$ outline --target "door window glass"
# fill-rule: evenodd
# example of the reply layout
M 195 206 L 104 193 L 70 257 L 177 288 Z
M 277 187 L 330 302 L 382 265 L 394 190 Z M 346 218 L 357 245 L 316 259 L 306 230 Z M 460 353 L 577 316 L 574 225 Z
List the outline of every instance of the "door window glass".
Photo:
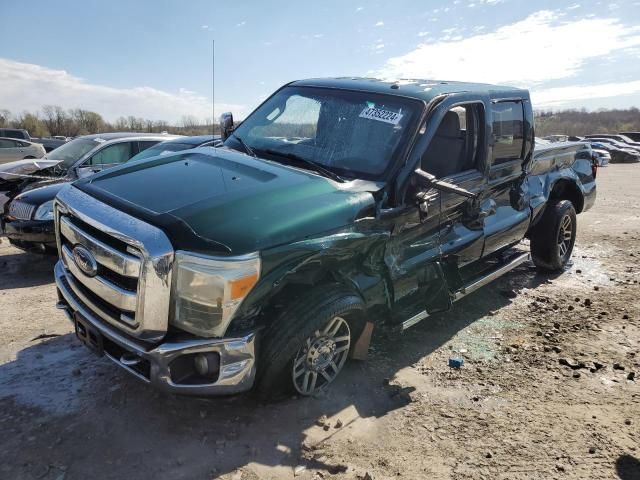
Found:
M 0 148 L 15 148 L 15 142 L 11 140 L 0 139 Z
M 108 146 L 101 150 L 91 157 L 89 164 L 94 166 L 103 165 L 111 165 L 123 163 L 130 159 L 133 155 L 132 146 L 132 142 L 123 142 Z
M 139 141 L 138 144 L 139 148 L 139 152 L 141 152 L 159 143 L 158 141 Z
M 493 137 L 494 143 L 492 159 L 492 165 L 496 165 L 521 158 L 522 154 L 524 139 L 524 115 L 521 102 L 501 102 L 493 105 Z
M 480 139 L 484 136 L 484 116 L 482 104 L 478 103 L 473 103 L 452 108 L 445 115 L 421 159 L 421 169 L 440 178 L 447 177 L 465 172 L 482 169 L 482 156 Z

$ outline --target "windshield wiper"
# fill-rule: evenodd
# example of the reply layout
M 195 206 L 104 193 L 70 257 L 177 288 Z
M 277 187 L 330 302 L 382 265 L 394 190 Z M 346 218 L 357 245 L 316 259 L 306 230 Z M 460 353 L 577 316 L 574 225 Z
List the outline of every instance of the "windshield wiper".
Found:
M 292 153 L 284 152 L 280 152 L 276 150 L 270 149 L 260 149 L 259 151 L 272 155 L 281 157 L 285 158 L 301 163 L 303 163 L 311 167 L 317 172 L 338 182 L 343 183 L 346 181 L 337 174 L 321 165 L 318 163 Z
M 240 137 L 234 133 L 230 133 L 232 134 L 230 136 L 234 137 L 241 145 L 245 151 L 247 153 L 252 156 L 252 157 L 257 158 L 257 156 L 253 149 Z

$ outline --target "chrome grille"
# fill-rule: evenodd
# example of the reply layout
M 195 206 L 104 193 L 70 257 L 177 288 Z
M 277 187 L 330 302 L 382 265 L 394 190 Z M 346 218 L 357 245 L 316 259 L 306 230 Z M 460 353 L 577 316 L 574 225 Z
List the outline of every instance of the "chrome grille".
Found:
M 9 215 L 16 219 L 23 220 L 31 220 L 33 213 L 37 206 L 17 200 L 15 200 L 10 203 L 9 208 Z
M 62 189 L 56 200 L 55 207 L 56 231 L 59 254 L 65 269 L 66 282 L 87 309 L 100 319 L 144 340 L 157 340 L 165 334 L 168 324 L 171 266 L 174 257 L 171 245 L 162 231 L 96 200 L 73 187 Z M 73 248 L 80 244 L 91 253 L 97 263 L 97 273 L 93 276 L 87 275 L 74 260 Z

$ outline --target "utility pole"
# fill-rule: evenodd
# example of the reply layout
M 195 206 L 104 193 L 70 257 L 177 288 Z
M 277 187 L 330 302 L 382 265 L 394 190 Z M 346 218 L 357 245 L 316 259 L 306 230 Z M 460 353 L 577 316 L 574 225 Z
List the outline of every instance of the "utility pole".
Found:
M 216 76 L 216 41 L 211 39 L 211 135 L 215 135 L 216 133 Z

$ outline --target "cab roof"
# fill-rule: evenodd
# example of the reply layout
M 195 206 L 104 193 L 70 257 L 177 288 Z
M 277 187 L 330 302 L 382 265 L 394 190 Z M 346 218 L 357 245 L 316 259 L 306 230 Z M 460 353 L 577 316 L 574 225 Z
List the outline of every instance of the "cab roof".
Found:
M 488 95 L 492 97 L 502 97 L 506 96 L 529 99 L 529 94 L 528 90 L 505 86 L 477 83 L 420 79 L 385 80 L 375 78 L 357 77 L 338 77 L 334 78 L 322 78 L 301 80 L 292 82 L 288 85 L 295 86 L 309 86 L 350 90 L 367 91 L 374 93 L 388 94 L 416 99 L 427 102 L 440 95 L 467 92 Z
M 161 143 L 177 143 L 197 146 L 202 144 L 216 140 L 221 140 L 221 135 L 200 135 L 198 136 L 191 136 L 177 137 L 173 138 Z

